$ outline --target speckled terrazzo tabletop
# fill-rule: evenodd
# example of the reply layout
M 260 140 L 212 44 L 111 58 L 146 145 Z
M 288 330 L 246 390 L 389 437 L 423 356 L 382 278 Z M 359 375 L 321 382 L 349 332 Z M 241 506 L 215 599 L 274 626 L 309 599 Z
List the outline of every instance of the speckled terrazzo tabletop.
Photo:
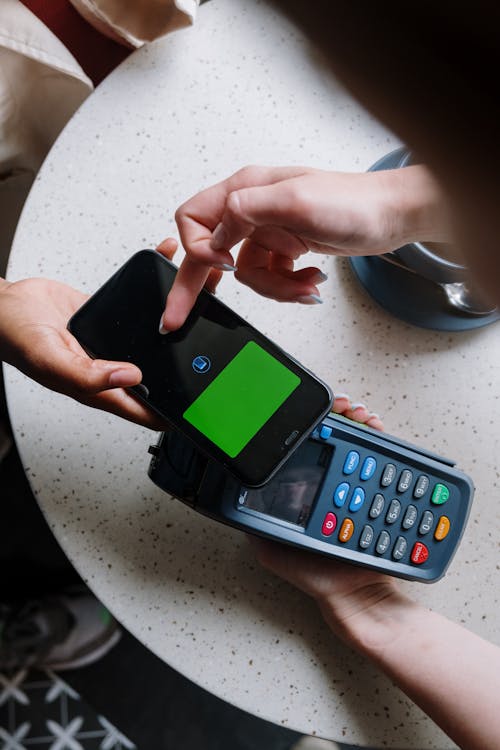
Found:
M 364 745 L 400 748 L 450 748 L 450 742 L 422 713 L 367 662 L 333 638 L 313 604 L 300 593 L 258 568 L 243 536 L 195 514 L 154 487 L 147 476 L 147 446 L 156 439 L 152 433 L 52 394 L 8 367 L 7 385 L 10 413 L 27 474 L 54 533 L 77 569 L 123 624 L 163 660 L 206 689 L 248 711 L 300 731 Z M 52 150 L 31 193 L 18 230 L 8 272 L 9 279 L 40 275 L 60 279 L 91 293 L 131 254 L 175 232 L 173 213 L 177 205 L 199 189 L 248 163 L 303 164 L 341 170 L 364 170 L 398 143 L 341 89 L 300 33 L 261 2 L 219 0 L 201 7 L 197 25 L 139 51 L 108 78 L 71 121 Z M 499 644 L 498 604 L 500 519 L 499 500 L 499 326 L 466 334 L 435 333 L 413 328 L 390 317 L 364 295 L 342 259 L 319 259 L 330 280 L 322 286 L 323 306 L 281 305 L 258 297 L 226 277 L 220 288 L 221 297 L 339 391 L 347 392 L 383 415 L 388 431 L 455 458 L 476 481 L 476 501 L 465 537 L 446 578 L 434 586 L 404 585 L 415 597 Z

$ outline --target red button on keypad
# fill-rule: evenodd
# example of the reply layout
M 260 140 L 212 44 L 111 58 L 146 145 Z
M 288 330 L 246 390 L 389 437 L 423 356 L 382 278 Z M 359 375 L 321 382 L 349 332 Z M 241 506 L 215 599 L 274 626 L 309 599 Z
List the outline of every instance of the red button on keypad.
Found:
M 323 522 L 322 529 L 322 534 L 326 536 L 331 535 L 334 531 L 336 527 L 337 523 L 337 519 L 335 514 L 331 512 L 328 512 L 325 517 Z
M 412 550 L 411 557 L 411 561 L 418 565 L 422 564 L 427 561 L 429 555 L 429 551 L 426 545 L 421 542 L 416 542 Z

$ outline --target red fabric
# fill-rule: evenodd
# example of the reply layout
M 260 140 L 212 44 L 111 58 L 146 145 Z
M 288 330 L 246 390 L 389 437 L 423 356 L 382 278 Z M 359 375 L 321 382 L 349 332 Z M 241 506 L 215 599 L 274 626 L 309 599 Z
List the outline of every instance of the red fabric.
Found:
M 95 86 L 99 83 L 123 60 L 130 54 L 131 50 L 125 47 L 103 35 L 81 17 L 68 0 L 20 0 L 31 11 L 54 33 L 73 55 Z

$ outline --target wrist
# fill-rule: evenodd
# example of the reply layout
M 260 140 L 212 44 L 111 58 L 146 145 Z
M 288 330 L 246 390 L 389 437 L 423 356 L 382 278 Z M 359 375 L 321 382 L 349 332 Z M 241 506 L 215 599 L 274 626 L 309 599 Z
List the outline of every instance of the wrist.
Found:
M 318 602 L 324 618 L 335 633 L 357 651 L 376 661 L 383 652 L 395 639 L 409 631 L 422 608 L 412 600 L 403 594 L 392 579 L 367 585 L 352 593 L 348 599 L 344 597 L 340 612 L 337 597 L 327 597 Z
M 391 250 L 413 241 L 447 243 L 452 239 L 450 212 L 446 198 L 438 183 L 429 170 L 424 165 L 415 165 L 409 167 L 379 172 L 379 176 L 386 224 L 389 228 Z

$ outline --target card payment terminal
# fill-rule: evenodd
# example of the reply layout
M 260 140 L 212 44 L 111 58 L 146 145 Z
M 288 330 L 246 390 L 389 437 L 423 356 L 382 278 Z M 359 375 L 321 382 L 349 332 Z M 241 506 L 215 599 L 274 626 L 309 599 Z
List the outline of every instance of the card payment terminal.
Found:
M 245 531 L 405 579 L 432 583 L 443 576 L 456 550 L 467 522 L 474 489 L 471 479 L 454 467 L 454 462 L 385 434 L 330 413 L 314 430 L 273 478 L 265 486 L 250 489 L 242 486 L 218 464 L 199 453 L 190 441 L 177 432 L 162 433 L 157 445 L 149 447 L 153 456 L 149 468 L 149 476 L 160 488 L 207 516 Z

